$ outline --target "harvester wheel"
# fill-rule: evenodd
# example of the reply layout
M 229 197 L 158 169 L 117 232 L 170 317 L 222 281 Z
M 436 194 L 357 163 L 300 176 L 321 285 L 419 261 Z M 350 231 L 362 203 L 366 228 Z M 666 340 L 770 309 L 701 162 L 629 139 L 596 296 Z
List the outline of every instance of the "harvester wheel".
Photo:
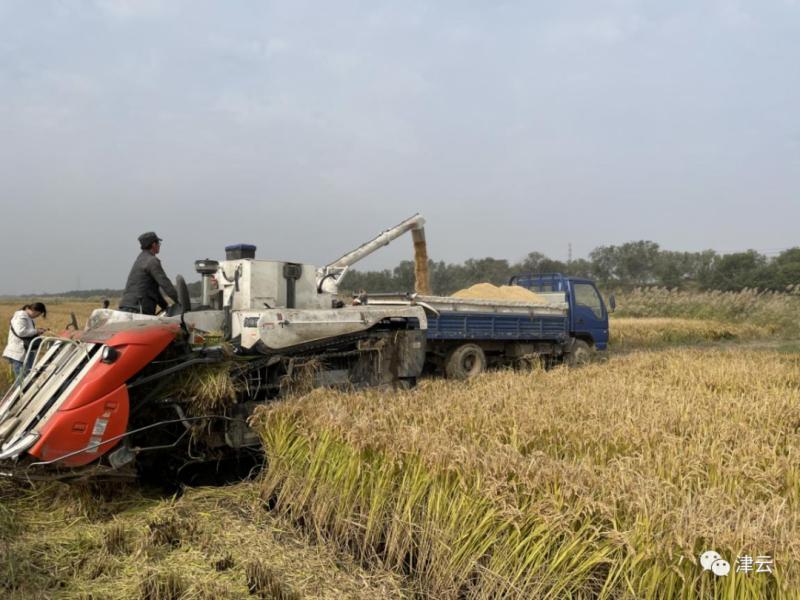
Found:
M 579 366 L 587 364 L 593 360 L 594 356 L 594 350 L 588 343 L 582 340 L 576 339 L 573 343 L 572 347 L 567 356 L 567 364 L 571 367 Z
M 456 347 L 448 356 L 445 363 L 445 374 L 448 379 L 456 379 L 463 380 L 472 378 L 480 374 L 485 370 L 487 363 L 484 351 L 476 344 L 469 343 Z

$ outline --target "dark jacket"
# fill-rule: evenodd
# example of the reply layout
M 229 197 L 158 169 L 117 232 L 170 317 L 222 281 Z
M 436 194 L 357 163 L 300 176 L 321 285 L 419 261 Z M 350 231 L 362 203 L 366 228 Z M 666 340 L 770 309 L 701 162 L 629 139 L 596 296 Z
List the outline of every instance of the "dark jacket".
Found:
M 156 313 L 156 307 L 167 308 L 167 303 L 160 292 L 159 287 L 174 301 L 178 301 L 177 291 L 165 273 L 158 258 L 148 250 L 143 250 L 136 259 L 128 277 L 123 295 L 120 301 L 120 308 L 134 309 L 138 312 L 140 308 L 142 313 L 152 315 Z

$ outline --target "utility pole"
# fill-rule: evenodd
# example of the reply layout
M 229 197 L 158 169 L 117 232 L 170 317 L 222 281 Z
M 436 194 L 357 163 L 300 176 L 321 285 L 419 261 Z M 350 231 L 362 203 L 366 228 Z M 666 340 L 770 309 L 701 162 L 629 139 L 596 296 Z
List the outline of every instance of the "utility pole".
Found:
M 570 241 L 568 244 L 568 263 L 571 263 L 572 261 L 572 245 Z

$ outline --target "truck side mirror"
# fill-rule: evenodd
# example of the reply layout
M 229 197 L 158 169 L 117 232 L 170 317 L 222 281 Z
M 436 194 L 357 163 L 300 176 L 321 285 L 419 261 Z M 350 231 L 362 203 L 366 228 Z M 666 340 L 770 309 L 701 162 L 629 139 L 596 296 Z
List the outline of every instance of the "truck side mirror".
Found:
M 609 297 L 608 299 L 608 303 L 610 310 L 610 312 L 614 312 L 616 307 L 616 301 L 615 294 L 612 293 Z

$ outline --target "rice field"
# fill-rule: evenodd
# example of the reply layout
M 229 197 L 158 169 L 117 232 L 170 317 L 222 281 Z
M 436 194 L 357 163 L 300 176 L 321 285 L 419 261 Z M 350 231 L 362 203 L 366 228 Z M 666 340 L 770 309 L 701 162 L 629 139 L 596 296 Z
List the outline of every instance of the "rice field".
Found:
M 736 343 L 793 337 L 798 296 L 749 293 L 702 295 L 702 302 L 682 293 L 654 290 L 621 295 L 612 322 L 611 359 L 578 369 L 491 372 L 467 383 L 425 380 L 414 391 L 374 391 L 346 394 L 317 389 L 260 410 L 255 419 L 269 458 L 258 480 L 227 487 L 189 489 L 177 498 L 131 486 L 109 488 L 47 484 L 19 485 L 0 480 L 0 597 L 19 598 L 389 598 L 484 599 L 493 598 L 715 598 L 796 598 L 800 583 L 800 355 L 753 349 Z M 214 403 L 227 404 L 233 392 L 222 372 L 209 377 L 176 381 L 191 396 L 193 386 L 212 387 Z M 96 303 L 48 303 L 50 328 L 60 330 L 74 311 L 82 324 Z M 698 565 L 701 552 L 714 550 L 731 563 L 731 574 L 720 578 Z M 769 556 L 773 573 L 736 572 L 736 558 Z M 0 305 L 5 322 L 18 305 Z
M 362 561 L 403 574 L 418 595 L 431 598 L 792 598 L 800 587 L 800 358 L 776 353 L 675 348 L 664 352 L 640 352 L 576 370 L 491 373 L 464 385 L 429 380 L 414 392 L 341 394 L 320 390 L 262 411 L 257 418 L 270 459 L 262 483 L 263 493 L 281 513 L 324 541 L 347 549 Z M 713 549 L 734 565 L 737 556 L 770 556 L 774 562 L 772 574 L 735 573 L 722 578 L 700 568 L 698 556 Z

